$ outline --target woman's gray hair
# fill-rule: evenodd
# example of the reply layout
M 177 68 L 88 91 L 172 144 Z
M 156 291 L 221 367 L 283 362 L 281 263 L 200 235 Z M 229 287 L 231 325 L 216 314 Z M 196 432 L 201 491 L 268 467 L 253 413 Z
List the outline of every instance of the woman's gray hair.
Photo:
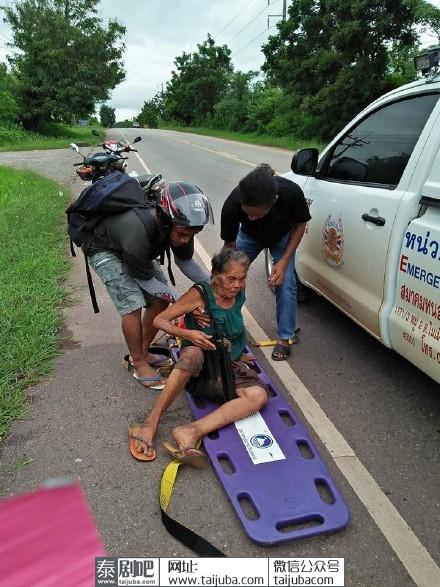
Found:
M 223 249 L 222 251 L 214 256 L 211 261 L 212 269 L 211 274 L 220 274 L 224 272 L 227 265 L 232 262 L 236 262 L 241 264 L 245 267 L 246 271 L 248 270 L 250 263 L 249 257 L 245 253 L 241 251 L 229 249 Z

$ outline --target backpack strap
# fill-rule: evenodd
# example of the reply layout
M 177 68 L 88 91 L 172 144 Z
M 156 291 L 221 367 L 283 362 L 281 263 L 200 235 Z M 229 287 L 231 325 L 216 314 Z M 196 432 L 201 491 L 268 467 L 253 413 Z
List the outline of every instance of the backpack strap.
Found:
M 167 271 L 168 269 L 168 275 L 172 285 L 174 286 L 176 285 L 174 276 L 171 267 L 171 263 L 170 246 L 167 242 L 165 249 L 160 253 L 159 260 L 160 265 L 164 265 L 165 254 L 166 255 L 168 263 Z M 138 217 L 140 218 L 143 223 L 146 228 L 147 226 L 147 221 L 146 214 L 145 210 L 151 211 L 152 206 L 146 206 L 144 207 L 137 207 L 133 208 Z
M 204 282 L 199 282 L 193 286 L 201 293 L 203 300 L 205 304 L 205 311 L 208 316 L 211 320 L 214 335 L 218 338 L 222 338 L 217 328 L 217 325 L 214 317 L 212 313 L 212 309 L 211 308 L 206 286 Z
M 73 246 L 73 242 L 71 237 L 69 237 L 70 250 L 71 252 L 72 257 L 76 257 L 76 254 Z
M 85 264 L 86 266 L 86 271 L 87 279 L 89 290 L 91 300 L 94 311 L 94 314 L 99 313 L 99 309 L 96 298 L 96 294 L 95 291 L 88 261 L 87 255 L 84 253 Z
M 175 279 L 172 270 L 171 265 L 171 261 L 170 248 L 168 244 L 165 250 L 165 252 L 167 257 L 168 265 L 167 267 L 168 275 L 173 286 L 176 286 Z

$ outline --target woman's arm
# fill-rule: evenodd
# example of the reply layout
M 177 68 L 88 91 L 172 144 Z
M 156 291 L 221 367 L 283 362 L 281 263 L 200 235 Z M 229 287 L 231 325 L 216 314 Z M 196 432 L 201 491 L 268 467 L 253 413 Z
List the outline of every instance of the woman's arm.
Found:
M 188 340 L 194 345 L 206 350 L 213 350 L 217 347 L 209 340 L 211 336 L 197 330 L 191 330 L 184 328 L 180 328 L 174 325 L 172 321 L 186 314 L 191 312 L 197 307 L 204 306 L 204 302 L 201 294 L 196 287 L 192 287 L 184 295 L 162 312 L 156 316 L 153 322 L 154 327 L 164 331 L 173 336 Z

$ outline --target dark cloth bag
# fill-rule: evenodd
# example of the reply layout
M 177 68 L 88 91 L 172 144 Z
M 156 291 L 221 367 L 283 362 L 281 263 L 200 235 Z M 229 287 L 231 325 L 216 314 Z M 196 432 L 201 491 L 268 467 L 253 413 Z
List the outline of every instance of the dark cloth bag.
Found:
M 212 314 L 210 310 L 208 298 L 203 284 L 196 285 L 200 290 L 204 298 L 205 304 L 205 310 L 210 316 L 214 330 L 214 334 L 211 340 L 216 346 L 215 350 L 204 351 L 204 364 L 201 372 L 198 377 L 192 379 L 189 388 L 190 393 L 196 398 L 202 398 L 215 403 L 222 404 L 237 397 L 235 389 L 232 362 L 228 348 L 218 331 Z

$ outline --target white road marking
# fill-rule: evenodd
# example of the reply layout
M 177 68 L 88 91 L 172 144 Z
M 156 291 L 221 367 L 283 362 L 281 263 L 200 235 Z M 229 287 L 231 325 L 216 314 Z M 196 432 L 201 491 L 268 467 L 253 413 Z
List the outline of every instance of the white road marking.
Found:
M 226 158 L 232 159 L 234 160 L 255 168 L 258 165 L 256 164 L 240 158 L 238 156 L 224 152 L 215 150 L 213 149 L 192 143 L 189 141 L 170 137 L 173 141 L 182 143 L 187 144 L 195 148 L 206 151 L 219 156 Z
M 277 362 L 277 375 L 302 412 L 305 418 L 326 447 L 336 464 L 355 492 L 415 583 L 419 587 L 432 587 L 440 584 L 440 569 L 431 556 L 393 504 L 383 492 L 375 480 L 358 458 L 349 444 L 331 421 L 287 362 Z M 255 341 L 269 338 L 248 310 L 244 307 L 243 312 L 246 328 Z M 211 265 L 211 258 L 198 239 L 195 239 L 195 250 L 208 270 Z M 261 351 L 270 363 L 271 348 L 260 347 Z M 139 160 L 148 173 L 150 172 L 140 156 L 136 153 Z

